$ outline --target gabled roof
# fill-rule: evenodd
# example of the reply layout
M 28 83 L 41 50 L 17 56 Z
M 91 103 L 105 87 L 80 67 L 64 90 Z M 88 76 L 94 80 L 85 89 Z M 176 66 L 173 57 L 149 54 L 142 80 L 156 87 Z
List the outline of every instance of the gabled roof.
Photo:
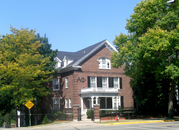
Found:
M 117 51 L 115 47 L 107 40 L 104 40 L 100 42 L 86 48 L 76 52 L 69 52 L 59 51 L 57 52 L 57 56 L 62 62 L 62 67 L 58 69 L 60 69 L 61 70 L 66 68 L 70 68 L 76 66 L 80 67 L 79 66 L 79 64 L 92 54 L 98 49 L 102 46 L 105 45 L 112 51 Z M 74 61 L 73 62 L 69 64 L 65 67 L 63 67 L 63 59 L 65 56 L 70 59 Z

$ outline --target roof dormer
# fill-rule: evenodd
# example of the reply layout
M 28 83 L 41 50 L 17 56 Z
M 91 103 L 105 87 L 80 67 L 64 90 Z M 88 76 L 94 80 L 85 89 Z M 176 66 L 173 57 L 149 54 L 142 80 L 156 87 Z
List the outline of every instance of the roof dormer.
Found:
M 64 56 L 63 60 L 64 66 L 62 67 L 65 67 L 74 61 L 72 60 L 74 59 L 70 59 L 66 56 Z
M 54 60 L 55 61 L 57 62 L 54 67 L 54 69 L 57 69 L 61 67 L 61 63 L 62 61 L 57 57 L 55 57 Z

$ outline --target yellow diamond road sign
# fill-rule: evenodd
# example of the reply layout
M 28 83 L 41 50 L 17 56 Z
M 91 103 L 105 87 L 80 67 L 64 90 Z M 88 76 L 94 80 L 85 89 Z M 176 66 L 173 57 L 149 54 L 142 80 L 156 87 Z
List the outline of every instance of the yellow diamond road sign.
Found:
M 34 105 L 30 100 L 24 105 L 29 109 L 31 109 Z

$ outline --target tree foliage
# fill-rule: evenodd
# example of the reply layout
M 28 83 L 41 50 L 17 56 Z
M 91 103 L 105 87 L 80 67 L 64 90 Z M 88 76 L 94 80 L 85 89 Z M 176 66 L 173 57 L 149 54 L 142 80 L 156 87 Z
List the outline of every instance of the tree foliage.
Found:
M 12 34 L 8 34 L 1 39 L 0 42 L 0 97 L 0 103 L 2 104 L 6 102 L 8 102 L 10 107 L 10 105 L 20 106 L 25 104 L 29 100 L 33 101 L 33 100 L 43 96 L 49 94 L 49 92 L 44 86 L 43 88 L 43 83 L 49 82 L 52 78 L 50 75 L 53 73 L 53 69 L 47 69 L 45 68 L 48 62 L 49 64 L 50 62 L 50 56 L 43 56 L 45 55 L 39 53 L 38 49 L 42 46 L 42 42 L 41 44 L 40 41 L 36 40 L 35 31 L 31 30 L 32 31 L 28 31 L 28 29 L 23 29 L 19 30 L 11 27 L 11 30 Z M 4 106 L 8 106 L 8 103 L 7 105 Z
M 40 54 L 44 56 L 44 57 L 48 57 L 50 58 L 48 63 L 46 63 L 45 67 L 44 65 L 45 70 L 53 71 L 54 70 L 53 66 L 54 67 L 56 63 L 56 61 L 54 61 L 54 59 L 57 55 L 57 51 L 59 50 L 52 50 L 51 48 L 51 44 L 49 44 L 48 39 L 45 34 L 44 37 L 40 37 L 40 35 L 41 34 L 37 33 L 35 41 L 41 41 L 39 42 L 43 44 L 37 49 L 39 53 Z
M 173 109 L 173 104 L 175 88 L 178 82 L 179 70 L 179 59 L 178 55 L 179 49 L 179 18 L 178 20 L 179 12 L 179 1 L 177 1 L 171 5 L 167 5 L 167 0 L 143 0 L 139 3 L 138 3 L 134 9 L 134 12 L 127 21 L 126 28 L 130 34 L 126 35 L 121 33 L 120 35 L 115 37 L 114 43 L 119 52 L 118 53 L 114 52 L 112 55 L 112 65 L 115 67 L 121 66 L 125 63 L 125 68 L 126 74 L 133 79 L 130 86 L 134 86 L 135 93 L 134 97 L 139 106 L 151 108 L 162 108 L 162 104 L 165 109 L 168 103 L 168 115 L 170 118 L 173 117 L 172 111 Z M 154 105 L 150 106 L 153 101 Z M 169 96 L 167 95 L 169 91 Z

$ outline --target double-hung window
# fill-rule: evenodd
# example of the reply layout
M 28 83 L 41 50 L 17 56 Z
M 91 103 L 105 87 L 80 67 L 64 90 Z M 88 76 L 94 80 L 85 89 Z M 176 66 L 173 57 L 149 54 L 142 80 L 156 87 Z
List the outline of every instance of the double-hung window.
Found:
M 68 101 L 69 100 L 65 99 L 65 108 L 68 108 Z
M 69 108 L 71 108 L 71 99 L 69 99 Z
M 54 97 L 53 100 L 53 109 L 55 110 L 59 110 L 60 108 L 60 98 L 58 97 Z
M 93 88 L 97 87 L 96 86 L 96 77 L 90 77 L 90 86 Z
M 68 88 L 68 78 L 65 78 L 65 88 Z
M 53 90 L 60 90 L 60 79 L 54 78 L 53 81 Z
M 108 78 L 106 77 L 102 77 L 102 87 L 104 88 L 108 88 Z
M 118 89 L 119 87 L 119 78 L 113 78 L 113 84 L 115 89 Z

